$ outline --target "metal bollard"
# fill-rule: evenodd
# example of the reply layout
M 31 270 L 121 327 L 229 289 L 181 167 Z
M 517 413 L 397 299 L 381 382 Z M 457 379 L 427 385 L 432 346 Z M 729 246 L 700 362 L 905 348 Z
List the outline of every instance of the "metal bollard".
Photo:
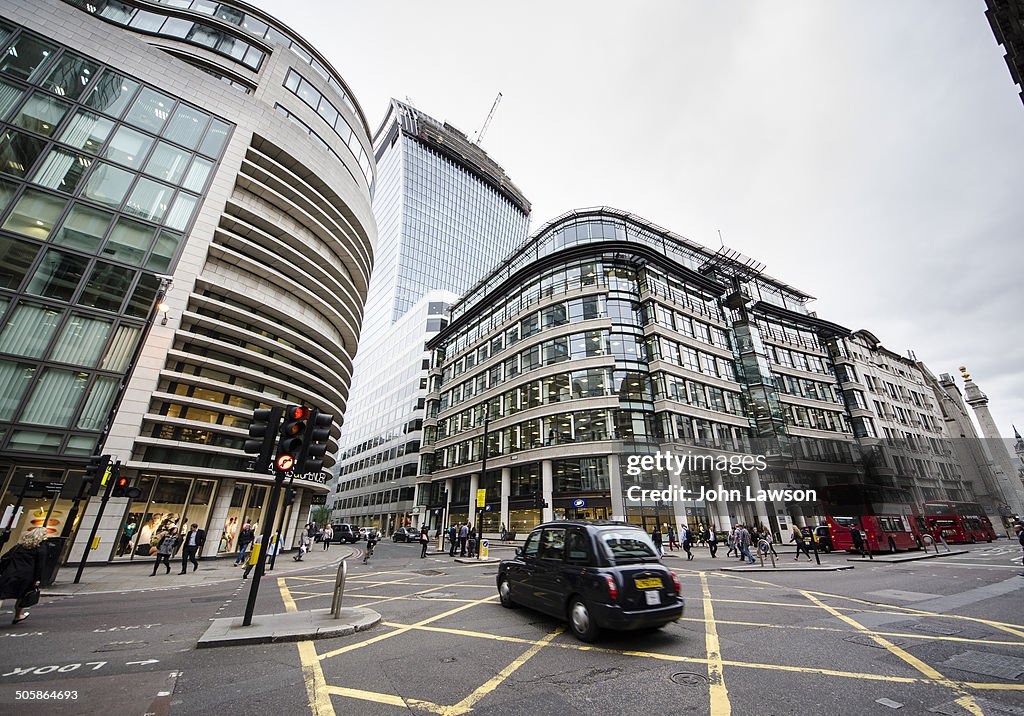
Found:
M 343 596 L 347 574 L 347 560 L 342 560 L 339 566 L 332 600 L 331 613 L 334 619 L 340 618 Z

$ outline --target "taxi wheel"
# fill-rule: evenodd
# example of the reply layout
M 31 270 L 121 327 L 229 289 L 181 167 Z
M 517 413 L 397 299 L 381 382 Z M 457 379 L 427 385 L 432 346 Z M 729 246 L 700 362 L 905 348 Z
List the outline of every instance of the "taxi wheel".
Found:
M 577 638 L 585 642 L 593 642 L 598 637 L 599 629 L 584 601 L 576 597 L 571 603 L 569 609 L 569 624 L 572 631 Z
M 510 585 L 508 579 L 502 579 L 498 587 L 499 597 L 501 605 L 506 608 L 513 609 L 516 605 L 511 598 L 510 593 Z

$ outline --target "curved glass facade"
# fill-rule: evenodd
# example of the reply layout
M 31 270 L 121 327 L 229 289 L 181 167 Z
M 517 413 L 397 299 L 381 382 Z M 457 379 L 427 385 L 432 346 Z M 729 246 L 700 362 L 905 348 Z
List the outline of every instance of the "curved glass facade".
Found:
M 628 502 L 623 494 L 630 483 L 655 487 L 654 475 L 627 477 L 623 468 L 628 456 L 694 449 L 722 456 L 763 453 L 780 444 L 805 450 L 802 459 L 830 462 L 850 461 L 851 427 L 821 335 L 827 330 L 796 310 L 775 315 L 767 294 L 801 306 L 807 296 L 758 272 L 755 276 L 716 259 L 716 254 L 616 210 L 582 210 L 544 227 L 518 254 L 479 283 L 452 310 L 452 324 L 434 340 L 434 391 L 428 398 L 421 467 L 434 481 L 421 491 L 432 516 L 476 520 L 468 510 L 470 493 L 494 482 L 490 513 L 484 515 L 484 530 L 496 532 L 500 523 L 519 533 L 552 516 L 626 519 L 649 528 L 661 523 L 728 524 L 743 519 L 778 526 L 781 521 L 745 503 L 691 504 L 674 514 L 672 504 Z M 703 483 L 744 490 L 765 477 L 707 471 L 679 475 L 680 487 L 696 491 Z M 779 433 L 762 431 L 753 386 L 767 390 L 778 412 Z M 741 338 L 754 335 L 763 347 L 766 378 L 747 365 Z M 746 298 L 752 309 L 738 310 L 733 297 L 736 285 L 757 288 L 761 301 Z M 816 474 L 772 474 L 772 480 L 816 483 Z M 488 475 L 478 472 L 486 450 Z M 542 510 L 534 505 L 540 497 L 551 506 Z

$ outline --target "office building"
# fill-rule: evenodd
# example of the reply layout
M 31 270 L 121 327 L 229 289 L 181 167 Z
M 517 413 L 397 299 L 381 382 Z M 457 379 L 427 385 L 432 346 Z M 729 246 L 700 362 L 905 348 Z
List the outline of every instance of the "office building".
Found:
M 451 298 L 461 294 L 527 238 L 530 205 L 499 165 L 457 128 L 438 121 L 406 103 L 392 100 L 373 141 L 379 179 L 372 207 L 380 231 L 356 366 L 355 377 L 343 434 L 339 482 L 336 487 L 334 519 L 385 528 L 418 523 L 418 509 L 411 498 L 418 472 L 418 453 L 427 374 L 425 342 L 439 330 Z M 414 374 L 396 364 L 397 350 L 410 353 Z M 423 302 L 424 295 L 435 290 L 449 293 Z M 383 491 L 380 481 L 393 486 Z M 411 313 L 416 315 L 407 322 L 402 318 Z
M 109 453 L 142 494 L 137 500 L 111 499 L 100 526 L 93 561 L 147 557 L 151 536 L 163 523 L 198 522 L 209 534 L 205 555 L 230 551 L 242 521 L 262 521 L 273 476 L 255 474 L 241 449 L 254 408 L 303 403 L 341 417 L 345 407 L 377 236 L 370 204 L 375 174 L 368 123 L 341 75 L 308 42 L 273 18 L 246 3 L 50 0 L 28 3 L 0 1 L 0 174 L 0 483 L 5 507 L 27 491 L 12 538 L 31 525 L 45 525 L 55 534 L 80 534 L 95 521 L 98 499 L 92 498 L 80 519 L 70 512 L 90 454 Z M 288 513 L 286 540 L 315 497 L 327 496 L 323 474 L 297 478 L 298 497 Z M 76 540 L 70 558 L 79 559 L 85 537 Z M 53 482 L 56 494 L 36 489 Z
M 449 325 L 429 344 L 435 353 L 424 430 L 422 471 L 432 482 L 417 498 L 433 522 L 477 522 L 476 491 L 484 490 L 483 532 L 496 535 L 502 525 L 518 534 L 553 516 L 624 519 L 644 527 L 685 522 L 724 529 L 738 522 L 761 523 L 780 533 L 814 519 L 816 504 L 777 501 L 632 499 L 628 486 L 650 489 L 668 487 L 697 495 L 702 486 L 720 492 L 816 488 L 835 481 L 852 481 L 858 473 L 852 424 L 839 389 L 831 346 L 851 332 L 810 312 L 810 296 L 764 273 L 764 265 L 727 248 L 714 251 L 624 211 L 602 208 L 569 212 L 542 227 L 526 244 L 454 304 Z M 630 470 L 629 460 L 666 451 L 682 455 L 696 451 L 717 458 L 679 471 Z M 767 458 L 764 471 L 727 462 L 756 452 Z

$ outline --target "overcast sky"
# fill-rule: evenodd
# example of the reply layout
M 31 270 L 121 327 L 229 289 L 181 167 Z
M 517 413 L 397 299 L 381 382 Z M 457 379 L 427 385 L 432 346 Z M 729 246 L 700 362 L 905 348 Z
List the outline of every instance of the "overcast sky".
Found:
M 1022 323 L 1024 109 L 978 0 L 720 2 L 713 0 L 631 2 L 506 0 L 502 2 L 254 0 L 314 44 L 346 79 L 375 131 L 391 97 L 411 100 L 417 108 L 472 135 L 481 127 L 497 92 L 504 95 L 482 144 L 533 203 L 533 228 L 572 208 L 606 205 L 628 210 L 698 242 L 717 248 L 719 229 L 727 245 L 764 262 L 769 273 L 818 298 L 812 306 L 823 317 L 854 329 L 867 328 L 898 354 L 911 348 L 937 375 L 965 364 L 985 393 L 1004 436 L 1012 435 L 1011 422 L 1024 429 Z

